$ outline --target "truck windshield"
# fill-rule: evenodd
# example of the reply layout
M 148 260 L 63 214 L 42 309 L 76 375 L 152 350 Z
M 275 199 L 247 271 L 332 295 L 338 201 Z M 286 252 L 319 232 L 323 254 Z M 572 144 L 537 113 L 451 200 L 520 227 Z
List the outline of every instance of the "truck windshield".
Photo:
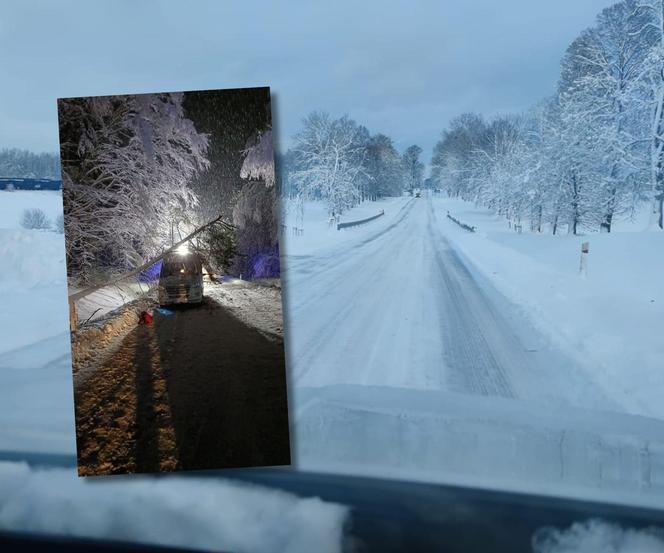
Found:
M 162 277 L 176 276 L 181 274 L 192 275 L 196 275 L 201 273 L 201 267 L 194 257 L 180 257 L 178 258 L 173 258 L 165 259 L 162 266 L 161 273 Z

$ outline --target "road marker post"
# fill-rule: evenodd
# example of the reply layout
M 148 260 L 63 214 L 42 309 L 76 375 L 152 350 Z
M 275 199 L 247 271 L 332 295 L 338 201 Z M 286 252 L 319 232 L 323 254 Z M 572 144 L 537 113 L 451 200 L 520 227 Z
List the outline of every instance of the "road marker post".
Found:
M 581 250 L 580 267 L 579 272 L 582 277 L 587 277 L 587 268 L 588 260 L 587 260 L 589 252 L 589 242 L 583 242 L 581 246 Z

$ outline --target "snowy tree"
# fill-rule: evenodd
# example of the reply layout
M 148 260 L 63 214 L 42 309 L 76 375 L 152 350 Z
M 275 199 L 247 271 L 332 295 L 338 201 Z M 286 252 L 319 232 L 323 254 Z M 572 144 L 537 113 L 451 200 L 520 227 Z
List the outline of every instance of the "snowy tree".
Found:
M 50 228 L 50 223 L 46 215 L 43 210 L 36 208 L 32 209 L 27 209 L 23 211 L 20 223 L 23 228 L 33 230 L 42 230 Z
M 68 266 L 73 276 L 85 277 L 93 267 L 116 271 L 136 266 L 147 257 L 159 252 L 168 244 L 175 225 L 188 222 L 188 210 L 198 202 L 189 185 L 192 177 L 209 165 L 206 156 L 208 137 L 198 132 L 191 121 L 184 116 L 181 94 L 149 94 L 132 96 L 102 97 L 61 100 L 58 105 L 63 166 L 63 193 L 68 235 L 67 244 Z
M 335 120 L 325 113 L 315 112 L 305 119 L 303 130 L 295 136 L 295 147 L 279 158 L 281 193 L 287 200 L 288 209 L 298 211 L 300 219 L 305 199 L 324 200 L 328 205 L 329 212 L 339 214 L 360 202 L 367 200 L 375 201 L 380 198 L 401 195 L 404 188 L 405 175 L 402 157 L 395 148 L 392 139 L 382 134 L 371 135 L 367 128 L 346 117 Z
M 583 157 L 585 171 L 593 182 L 593 207 L 588 213 L 602 231 L 610 232 L 614 217 L 626 211 L 633 203 L 634 183 L 642 166 L 642 150 L 639 146 L 639 102 L 634 101 L 632 84 L 643 62 L 643 47 L 635 37 L 633 20 L 629 16 L 635 5 L 632 1 L 620 3 L 605 10 L 599 16 L 597 26 L 584 32 L 571 46 L 563 63 L 563 74 L 561 78 L 561 94 L 568 121 L 577 129 L 573 132 L 577 138 L 585 137 L 581 144 L 584 152 L 577 152 L 577 158 Z
M 53 230 L 59 234 L 63 234 L 65 229 L 64 215 L 61 212 L 56 218 L 54 222 Z
M 533 230 L 541 231 L 547 223 L 555 234 L 563 225 L 574 234 L 584 228 L 610 232 L 616 216 L 634 213 L 640 201 L 646 196 L 651 198 L 655 223 L 661 227 L 661 209 L 664 198 L 664 31 L 663 0 L 625 0 L 602 11 L 595 26 L 581 33 L 570 45 L 563 60 L 556 95 L 522 117 L 498 117 L 487 123 L 479 115 L 465 114 L 453 120 L 434 149 L 431 177 L 452 195 L 479 202 L 516 223 L 527 216 Z M 649 190 L 644 185 L 646 180 L 650 181 Z
M 651 213 L 651 226 L 664 230 L 664 0 L 637 0 L 630 15 L 630 26 L 635 29 L 631 34 L 637 38 L 644 55 L 639 71 L 634 80 L 635 96 L 639 98 L 648 116 L 644 140 L 649 150 L 649 164 L 648 169 L 650 186 L 649 195 L 652 206 Z
M 531 227 L 539 232 L 543 230 L 544 224 L 548 224 L 553 234 L 557 234 L 562 223 L 566 223 L 565 185 L 567 177 L 567 161 L 565 157 L 563 130 L 560 114 L 560 103 L 557 96 L 546 99 L 531 112 L 533 128 L 532 140 L 533 150 L 528 153 L 529 162 L 538 164 L 532 178 L 537 180 L 533 196 Z
M 441 140 L 435 145 L 432 161 L 432 176 L 437 182 L 438 186 L 447 191 L 449 195 L 469 200 L 474 198 L 471 190 L 473 178 L 472 171 L 474 152 L 484 147 L 483 141 L 486 135 L 486 124 L 483 118 L 476 114 L 468 113 L 451 120 L 449 129 L 443 132 Z
M 365 172 L 369 180 L 365 197 L 374 201 L 382 197 L 399 196 L 403 190 L 405 177 L 401 157 L 388 136 L 382 134 L 378 134 L 369 138 L 366 145 L 365 166 Z
M 271 130 L 270 94 L 268 88 L 255 88 L 220 91 L 200 91 L 186 93 L 183 105 L 188 118 L 194 122 L 197 130 L 211 136 L 207 156 L 210 161 L 209 168 L 193 177 L 191 187 L 199 200 L 190 213 L 195 228 L 220 216 L 235 227 L 218 226 L 201 235 L 199 251 L 214 270 L 245 277 L 253 275 L 254 255 L 269 255 L 272 260 L 278 249 L 278 217 L 276 202 L 277 189 L 281 186 L 281 175 L 275 174 L 273 147 L 274 134 Z
M 37 154 L 26 150 L 22 150 L 14 148 L 6 149 L 0 150 L 0 177 L 41 178 L 56 179 L 60 179 L 60 160 L 58 155 L 53 153 L 41 153 Z
M 360 202 L 359 178 L 363 171 L 364 147 L 357 142 L 358 126 L 352 119 L 345 116 L 335 120 L 325 113 L 315 111 L 304 120 L 304 128 L 296 135 L 293 149 L 295 156 L 295 168 L 290 174 L 290 178 L 306 198 L 317 198 L 326 202 L 330 213 L 340 214 Z
M 424 164 L 418 159 L 423 150 L 418 145 L 412 145 L 406 149 L 402 157 L 403 170 L 406 181 L 406 188 L 412 196 L 414 190 L 421 187 L 424 171 Z

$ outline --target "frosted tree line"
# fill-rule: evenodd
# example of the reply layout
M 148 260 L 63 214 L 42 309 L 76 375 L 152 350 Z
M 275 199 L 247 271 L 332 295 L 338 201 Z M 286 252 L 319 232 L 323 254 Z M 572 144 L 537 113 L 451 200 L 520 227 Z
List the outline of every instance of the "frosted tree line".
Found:
M 664 173 L 664 0 L 626 0 L 601 11 L 594 27 L 584 31 L 570 45 L 561 64 L 561 72 L 556 92 L 525 113 L 500 116 L 490 120 L 473 113 L 463 114 L 452 121 L 435 147 L 432 162 L 432 177 L 450 194 L 486 206 L 515 224 L 528 223 L 533 231 L 557 233 L 564 229 L 575 234 L 583 229 L 610 232 L 616 218 L 632 216 L 645 201 L 650 207 L 652 228 L 663 229 Z
M 53 153 L 35 153 L 25 150 L 14 148 L 6 148 L 0 150 L 0 177 L 38 178 L 53 179 L 60 180 L 60 160 L 58 155 Z
M 325 112 L 313 112 L 303 120 L 303 129 L 294 136 L 294 144 L 288 152 L 279 158 L 281 194 L 302 206 L 303 200 L 320 200 L 326 203 L 329 213 L 338 215 L 366 200 L 374 201 L 384 197 L 401 195 L 405 189 L 412 190 L 421 186 L 424 168 L 419 156 L 422 150 L 417 146 L 411 146 L 403 156 L 398 152 L 390 138 L 383 134 L 371 135 L 368 129 L 347 116 L 335 119 Z

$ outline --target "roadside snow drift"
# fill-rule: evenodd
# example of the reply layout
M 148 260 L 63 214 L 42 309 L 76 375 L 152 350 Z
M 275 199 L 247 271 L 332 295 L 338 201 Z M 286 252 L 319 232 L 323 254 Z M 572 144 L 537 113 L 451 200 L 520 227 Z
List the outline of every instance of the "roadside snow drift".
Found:
M 68 316 L 64 236 L 55 232 L 40 230 L 28 230 L 19 228 L 19 222 L 23 209 L 40 208 L 52 219 L 62 212 L 62 201 L 60 192 L 28 192 L 24 191 L 8 192 L 1 191 L 0 196 L 0 327 L 0 353 L 27 345 L 68 331 Z
M 628 412 L 664 419 L 664 343 L 661 327 L 664 311 L 664 232 L 639 232 L 643 223 L 617 225 L 617 231 L 607 234 L 551 236 L 527 232 L 516 233 L 486 210 L 460 200 L 440 199 L 433 202 L 440 214 L 448 210 L 464 222 L 477 227 L 477 234 L 468 233 L 445 218 L 441 224 L 442 231 L 471 267 L 481 274 L 516 306 L 525 320 L 543 334 L 561 351 L 572 357 L 603 391 Z M 587 276 L 579 273 L 582 242 L 590 243 Z

